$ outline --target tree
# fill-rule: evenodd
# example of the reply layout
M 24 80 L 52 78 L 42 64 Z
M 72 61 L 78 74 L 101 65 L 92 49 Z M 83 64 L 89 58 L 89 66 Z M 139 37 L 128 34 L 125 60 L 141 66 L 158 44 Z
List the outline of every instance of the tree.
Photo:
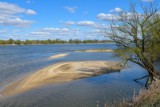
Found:
M 148 73 L 149 74 L 145 76 L 140 78 L 135 79 L 135 81 L 137 81 L 144 78 L 148 78 L 147 79 L 145 86 L 148 87 L 151 82 L 157 78 L 159 79 L 159 72 L 154 63 L 159 57 L 160 55 L 160 14 L 158 6 L 154 6 L 154 2 L 151 2 L 147 4 L 141 4 L 141 7 L 142 11 L 140 14 L 136 9 L 136 5 L 131 4 L 129 12 L 125 12 L 123 11 L 117 14 L 112 15 L 114 16 L 110 26 L 110 30 L 109 31 L 105 30 L 104 35 L 108 37 L 109 36 L 113 41 L 117 43 L 120 48 L 115 52 L 122 57 L 126 62 L 130 61 L 137 64 L 145 69 Z
M 13 39 L 9 39 L 8 42 L 8 44 L 13 44 L 14 42 L 14 40 Z
M 69 38 L 69 43 L 73 44 L 74 42 L 74 40 L 70 39 Z
M 15 44 L 20 45 L 22 44 L 22 41 L 21 40 L 17 40 L 16 39 Z

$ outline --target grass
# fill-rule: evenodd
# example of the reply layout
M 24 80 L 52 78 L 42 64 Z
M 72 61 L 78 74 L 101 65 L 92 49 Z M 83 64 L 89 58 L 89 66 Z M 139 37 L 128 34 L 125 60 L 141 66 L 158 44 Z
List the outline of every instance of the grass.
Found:
M 160 80 L 156 80 L 156 81 L 152 83 L 152 85 L 147 89 L 149 90 L 143 89 L 141 89 L 139 93 L 140 94 L 136 96 L 135 94 L 130 101 L 131 102 L 128 102 L 125 100 L 121 102 L 116 102 L 111 105 L 112 106 L 107 106 L 107 105 L 106 103 L 104 107 L 160 107 Z
M 133 107 L 160 107 L 160 80 L 155 80 L 157 81 L 153 82 L 151 86 L 150 86 L 148 90 L 146 90 L 142 89 L 139 94 L 139 96 L 137 96 L 134 98 L 133 99 Z

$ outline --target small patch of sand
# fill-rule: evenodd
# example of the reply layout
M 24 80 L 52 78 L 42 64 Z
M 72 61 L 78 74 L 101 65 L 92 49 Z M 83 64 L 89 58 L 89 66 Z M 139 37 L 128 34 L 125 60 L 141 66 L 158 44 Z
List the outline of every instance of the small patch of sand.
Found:
M 50 59 L 60 58 L 63 57 L 68 56 L 68 54 L 56 54 L 58 55 L 54 55 L 50 57 L 48 58 Z
M 63 83 L 69 81 L 75 80 L 77 79 L 90 77 L 100 75 L 107 73 L 119 71 L 121 68 L 120 64 L 118 62 L 114 62 L 108 61 L 109 62 L 103 61 L 83 61 L 79 62 L 65 62 L 52 65 L 42 69 L 25 77 L 22 79 L 12 83 L 4 88 L 4 89 L 0 91 L 0 95 L 1 94 L 4 96 L 11 96 L 16 94 L 21 93 L 34 88 L 49 84 L 58 83 Z
M 78 50 L 74 52 L 113 52 L 115 50 L 109 49 L 91 49 L 89 50 Z

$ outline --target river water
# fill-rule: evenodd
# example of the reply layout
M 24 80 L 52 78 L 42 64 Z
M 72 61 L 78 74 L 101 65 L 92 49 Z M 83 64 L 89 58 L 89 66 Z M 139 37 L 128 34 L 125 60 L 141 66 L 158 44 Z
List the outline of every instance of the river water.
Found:
M 124 69 L 119 72 L 107 74 L 100 76 L 88 78 L 77 80 L 70 82 L 58 84 L 49 85 L 31 90 L 21 94 L 6 98 L 0 95 L 0 107 L 97 107 L 97 103 L 100 107 L 104 107 L 105 102 L 111 103 L 131 98 L 134 94 L 138 94 L 139 90 L 144 87 L 144 81 L 137 83 L 132 80 L 139 77 L 140 77 L 146 74 L 145 70 L 136 65 L 132 63 L 128 63 L 129 67 Z M 1 89 L 12 82 L 17 80 L 28 74 L 45 67 L 55 63 L 69 61 L 85 61 L 89 60 L 89 61 L 93 60 L 112 61 L 120 61 L 120 58 L 116 56 L 111 52 L 104 52 L 100 53 L 96 52 L 91 53 L 83 52 L 75 52 L 75 50 L 96 49 L 113 49 L 117 48 L 115 44 L 111 43 L 106 44 L 74 44 L 52 45 L 38 45 L 16 46 L 0 46 L 0 89 Z M 49 59 L 50 56 L 62 53 L 66 53 L 70 55 L 62 58 L 53 59 Z

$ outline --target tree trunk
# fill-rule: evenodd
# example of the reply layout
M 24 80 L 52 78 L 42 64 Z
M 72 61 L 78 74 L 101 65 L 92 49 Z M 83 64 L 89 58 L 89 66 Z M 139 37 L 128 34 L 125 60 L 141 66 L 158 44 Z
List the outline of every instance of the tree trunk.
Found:
M 147 89 L 149 85 L 154 81 L 155 81 L 155 78 L 160 78 L 158 77 L 159 75 L 159 74 L 155 67 L 153 62 L 149 62 L 151 61 L 143 54 L 137 56 L 139 57 L 139 58 L 143 64 L 144 65 L 143 68 L 147 70 L 148 74 L 148 75 L 134 80 L 136 81 L 146 78 L 147 78 L 147 80 L 145 84 L 145 86 Z

